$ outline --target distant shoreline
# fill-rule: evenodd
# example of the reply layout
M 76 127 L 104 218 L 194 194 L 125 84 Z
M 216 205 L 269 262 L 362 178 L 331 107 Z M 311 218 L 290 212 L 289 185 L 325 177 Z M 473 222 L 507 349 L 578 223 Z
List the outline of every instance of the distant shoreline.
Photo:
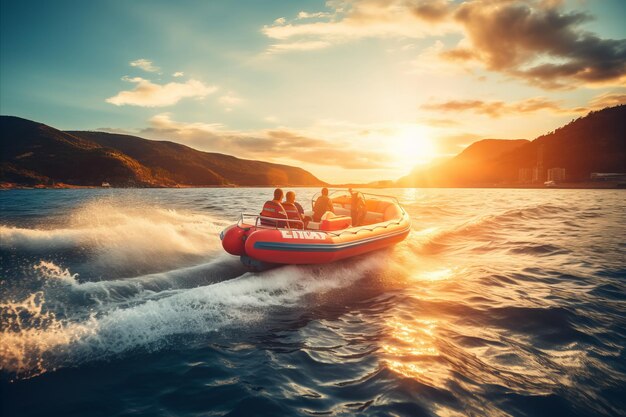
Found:
M 510 184 L 488 185 L 464 186 L 418 186 L 410 187 L 406 186 L 386 185 L 385 186 L 368 184 L 339 184 L 335 185 L 331 184 L 323 185 L 329 188 L 359 188 L 382 189 L 403 189 L 407 188 L 440 189 L 626 189 L 626 183 L 614 182 L 607 181 L 605 182 L 587 182 L 563 183 L 549 187 L 537 184 Z M 247 186 L 233 185 L 182 185 L 174 187 L 157 186 L 151 187 L 108 187 L 66 184 L 59 184 L 51 186 L 42 184 L 30 185 L 23 185 L 11 183 L 0 183 L 0 190 L 34 190 L 45 189 L 47 190 L 56 189 L 60 190 L 65 189 L 188 189 L 211 188 L 272 188 L 277 187 L 288 188 L 311 188 L 322 187 L 322 185 L 315 186 L 305 185 L 251 185 Z

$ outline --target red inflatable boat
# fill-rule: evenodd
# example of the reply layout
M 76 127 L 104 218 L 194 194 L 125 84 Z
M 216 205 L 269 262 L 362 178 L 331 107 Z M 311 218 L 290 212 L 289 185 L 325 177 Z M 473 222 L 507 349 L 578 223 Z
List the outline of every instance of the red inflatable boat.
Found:
M 224 230 L 220 235 L 224 249 L 231 254 L 240 256 L 243 264 L 255 270 L 266 269 L 277 264 L 317 264 L 331 262 L 359 255 L 395 244 L 403 240 L 410 232 L 410 220 L 408 215 L 395 198 L 391 197 L 364 193 L 366 210 L 361 226 L 352 226 L 350 193 L 343 191 L 336 191 L 330 195 L 335 213 L 327 212 L 320 222 L 308 222 L 305 229 L 301 221 L 277 222 L 275 218 L 268 218 L 252 214 L 242 214 L 238 222 Z M 261 223 L 277 224 L 269 227 Z

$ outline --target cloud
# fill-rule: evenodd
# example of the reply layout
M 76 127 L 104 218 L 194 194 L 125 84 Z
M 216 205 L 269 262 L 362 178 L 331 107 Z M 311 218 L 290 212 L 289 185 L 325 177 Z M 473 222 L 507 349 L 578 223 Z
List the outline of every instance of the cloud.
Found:
M 574 11 L 566 13 L 559 8 L 561 2 L 503 1 L 474 0 L 462 3 L 454 13 L 454 20 L 462 26 L 471 47 L 454 49 L 443 53 L 444 58 L 459 61 L 478 61 L 487 69 L 523 79 L 532 84 L 548 89 L 578 86 L 581 82 L 587 84 L 623 83 L 626 79 L 626 40 L 602 39 L 581 29 L 580 25 L 591 19 L 588 14 Z
M 450 15 L 451 9 L 447 0 L 432 0 L 430 1 L 419 1 L 413 2 L 411 9 L 414 15 L 426 21 L 435 22 L 441 22 Z
M 626 104 L 626 92 L 608 92 L 599 95 L 590 100 L 587 106 L 573 107 L 563 107 L 559 102 L 542 97 L 531 98 L 509 103 L 499 100 L 493 100 L 489 101 L 472 99 L 468 100 L 454 100 L 426 103 L 420 107 L 425 110 L 444 112 L 462 112 L 469 111 L 495 118 L 506 116 L 522 115 L 542 111 L 549 111 L 558 114 L 574 114 L 585 113 L 592 110 L 598 110 L 623 104 Z M 452 126 L 453 120 L 445 119 L 424 119 L 424 123 L 431 126 L 440 127 Z
M 606 107 L 611 107 L 623 104 L 626 104 L 626 92 L 617 93 L 613 92 L 608 92 L 595 97 L 589 102 L 589 108 L 593 110 L 597 110 L 602 109 Z
M 293 22 L 283 18 L 261 29 L 268 38 L 280 41 L 268 47 L 271 52 L 299 51 L 326 48 L 339 43 L 366 38 L 420 38 L 438 36 L 449 33 L 456 33 L 464 36 L 456 47 L 439 51 L 438 59 L 464 65 L 478 65 L 490 71 L 501 73 L 545 89 L 576 87 L 582 83 L 587 86 L 625 85 L 626 81 L 626 39 L 603 39 L 581 27 L 592 18 L 586 13 L 564 10 L 565 2 L 558 0 L 468 0 L 461 2 L 445 0 L 348 0 L 327 2 L 331 12 L 301 12 Z M 426 68 L 433 71 L 435 66 L 427 63 Z M 429 59 L 433 51 L 425 51 Z
M 423 49 L 418 56 L 410 61 L 411 69 L 410 73 L 426 73 L 424 74 L 451 75 L 466 74 L 470 73 L 472 66 L 467 63 L 462 66 L 448 59 L 442 59 L 442 55 L 450 53 L 446 51 L 444 43 L 438 39 L 434 44 Z
M 230 105 L 235 105 L 241 103 L 243 100 L 234 93 L 230 91 L 225 95 L 219 97 L 218 101 L 223 104 Z
M 544 110 L 550 111 L 556 113 L 578 113 L 584 111 L 584 108 L 578 108 L 572 109 L 562 108 L 558 102 L 541 97 L 537 97 L 509 103 L 498 100 L 487 101 L 483 100 L 454 100 L 439 102 L 428 103 L 421 106 L 425 110 L 449 112 L 456 112 L 471 111 L 478 114 L 483 114 L 495 118 L 510 115 L 516 115 L 532 113 Z
M 331 2 L 326 3 L 332 10 L 328 12 L 300 12 L 294 21 L 290 22 L 283 18 L 263 27 L 262 32 L 269 38 L 282 41 L 288 41 L 300 43 L 317 41 L 318 47 L 326 47 L 350 40 L 378 37 L 398 37 L 419 38 L 445 32 L 445 25 L 441 24 L 436 28 L 428 23 L 444 23 L 443 18 L 447 13 L 445 0 L 415 0 L 411 1 L 401 0 L 355 0 L 357 1 Z M 276 43 L 270 47 L 276 50 Z
M 445 128 L 456 126 L 460 124 L 457 120 L 453 119 L 441 118 L 424 118 L 419 121 L 424 124 L 432 127 Z
M 173 120 L 170 113 L 162 113 L 150 118 L 150 126 L 139 133 L 162 139 L 173 139 L 198 149 L 235 155 L 244 158 L 267 160 L 289 160 L 327 166 L 335 166 L 347 169 L 373 169 L 388 168 L 390 164 L 389 156 L 381 153 L 350 147 L 348 143 L 337 143 L 313 137 L 283 128 L 249 132 L 228 130 L 222 124 L 188 123 Z
M 320 12 L 311 13 L 303 11 L 300 11 L 297 16 L 298 21 L 299 20 L 307 19 L 324 18 L 328 18 L 332 16 L 330 13 Z
M 271 54 L 287 52 L 298 51 L 307 51 L 323 49 L 331 45 L 331 43 L 326 41 L 304 41 L 300 42 L 295 42 L 274 44 L 270 45 L 267 51 L 267 53 Z
M 225 109 L 227 111 L 232 111 L 232 107 L 233 107 L 239 104 L 244 100 L 231 91 L 228 92 L 228 93 L 220 97 L 219 97 L 218 101 L 222 104 L 226 106 Z
M 218 87 L 206 85 L 199 81 L 191 79 L 184 83 L 179 83 L 173 82 L 162 85 L 156 84 L 148 80 L 138 77 L 131 78 L 123 76 L 123 80 L 137 85 L 131 90 L 121 91 L 116 95 L 106 99 L 106 102 L 119 106 L 124 105 L 130 105 L 146 107 L 161 107 L 174 105 L 183 98 L 202 98 L 216 91 Z
M 179 71 L 177 72 L 175 72 L 171 75 L 176 78 L 184 76 L 184 73 Z
M 130 62 L 130 66 L 139 68 L 147 72 L 157 72 L 161 69 L 153 65 L 152 61 L 145 59 L 137 59 L 137 60 Z

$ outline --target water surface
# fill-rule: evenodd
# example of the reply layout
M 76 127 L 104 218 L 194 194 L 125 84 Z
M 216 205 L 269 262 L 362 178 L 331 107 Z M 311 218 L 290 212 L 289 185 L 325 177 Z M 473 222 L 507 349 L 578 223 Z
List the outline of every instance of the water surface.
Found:
M 380 416 L 553 416 L 626 415 L 626 383 L 626 191 L 598 190 L 406 189 L 381 191 L 397 196 L 412 218 L 412 231 L 406 241 L 390 249 L 334 264 L 318 266 L 288 266 L 261 273 L 250 273 L 221 249 L 218 232 L 237 218 L 239 211 L 257 211 L 273 190 L 255 189 L 115 190 L 17 190 L 0 192 L 0 321 L 1 401 L 4 415 L 127 416 L 287 415 Z M 317 189 L 296 189 L 299 201 L 307 201 Z

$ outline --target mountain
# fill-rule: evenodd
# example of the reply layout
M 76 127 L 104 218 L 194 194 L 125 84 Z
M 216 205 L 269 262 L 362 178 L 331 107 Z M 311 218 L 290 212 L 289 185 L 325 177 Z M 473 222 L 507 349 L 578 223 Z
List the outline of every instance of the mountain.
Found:
M 492 162 L 503 155 L 531 142 L 524 139 L 513 140 L 491 139 L 485 139 L 473 143 L 456 156 L 440 164 L 426 168 L 418 167 L 407 176 L 400 179 L 398 183 L 402 185 L 411 186 L 454 186 L 475 184 L 481 182 L 485 174 L 485 169 L 490 166 Z
M 300 168 L 251 160 L 244 160 L 228 155 L 198 151 L 192 148 L 174 142 L 149 140 L 134 136 L 96 132 L 67 132 L 73 135 L 108 148 L 114 149 L 127 155 L 141 163 L 177 182 L 191 185 L 222 184 L 233 184 L 245 186 L 283 184 L 296 185 L 321 185 L 321 181 L 308 172 Z
M 460 187 L 504 185 L 518 183 L 520 170 L 537 168 L 539 172 L 538 182 L 545 180 L 547 170 L 551 168 L 565 168 L 567 181 L 576 182 L 589 180 L 591 172 L 626 172 L 626 104 L 589 113 L 587 116 L 576 119 L 564 126 L 530 141 L 522 140 L 487 140 L 479 141 L 471 145 L 458 155 L 442 164 L 427 169 L 417 168 L 409 175 L 398 180 L 396 184 L 404 186 L 425 186 Z
M 325 184 L 302 168 L 251 160 L 246 160 L 223 154 L 203 152 L 174 142 L 149 140 L 133 136 L 93 132 L 63 132 L 43 124 L 12 116 L 0 116 L 0 181 L 24 185 L 63 183 L 75 185 L 100 185 L 103 181 L 115 186 L 173 186 L 236 185 L 247 186 L 296 185 L 312 186 Z

